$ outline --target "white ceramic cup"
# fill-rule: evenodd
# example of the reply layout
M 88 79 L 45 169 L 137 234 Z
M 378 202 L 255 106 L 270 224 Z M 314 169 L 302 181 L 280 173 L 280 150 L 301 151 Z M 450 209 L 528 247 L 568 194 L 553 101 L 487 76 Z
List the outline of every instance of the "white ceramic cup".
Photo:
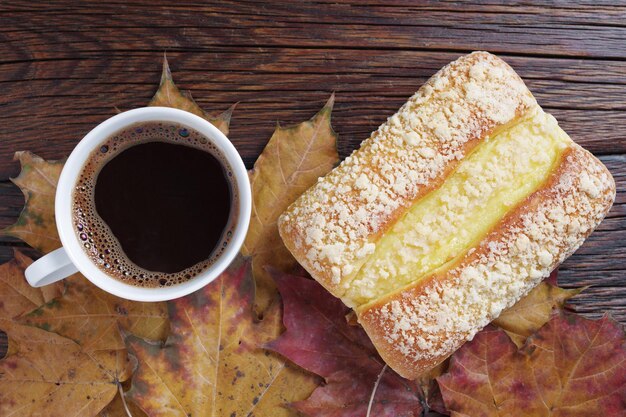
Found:
M 245 238 L 249 224 L 251 209 L 251 193 L 248 173 L 240 156 L 235 148 L 225 135 L 209 122 L 202 118 L 185 111 L 164 107 L 145 107 L 124 112 L 110 118 L 98 125 L 85 136 L 74 149 L 65 164 L 58 182 L 55 200 L 55 211 L 56 223 L 62 247 L 44 256 L 28 267 L 25 273 L 27 280 L 31 286 L 38 287 L 58 281 L 79 271 L 95 285 L 110 293 L 123 298 L 139 301 L 164 301 L 184 296 L 201 288 L 215 279 L 231 262 L 237 254 Z M 98 148 L 111 135 L 136 123 L 153 121 L 173 122 L 194 129 L 209 139 L 221 152 L 231 166 L 236 183 L 239 200 L 237 221 L 229 244 L 218 260 L 202 272 L 185 282 L 171 286 L 150 288 L 130 285 L 109 276 L 94 263 L 85 252 L 73 227 L 72 214 L 73 193 L 81 170 L 93 150 Z

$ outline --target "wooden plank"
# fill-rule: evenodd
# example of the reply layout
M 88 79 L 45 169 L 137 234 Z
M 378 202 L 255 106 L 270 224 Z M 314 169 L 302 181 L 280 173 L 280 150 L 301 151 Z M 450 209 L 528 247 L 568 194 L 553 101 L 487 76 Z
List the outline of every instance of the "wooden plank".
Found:
M 4 16 L 11 16 L 11 20 L 2 25 L 6 39 L 29 49 L 16 48 L 8 53 L 7 59 L 19 60 L 32 53 L 40 55 L 73 56 L 79 51 L 178 48 L 184 45 L 199 50 L 208 50 L 219 45 L 283 46 L 386 49 L 429 49 L 461 51 L 479 48 L 519 54 L 619 58 L 626 56 L 626 46 L 624 42 L 626 9 L 624 4 L 606 7 L 583 4 L 575 8 L 553 7 L 546 14 L 546 4 L 520 3 L 507 5 L 461 3 L 441 5 L 435 3 L 413 4 L 406 2 L 390 5 L 373 2 L 292 2 L 226 1 L 204 4 L 160 2 L 126 1 L 96 2 L 82 2 L 79 8 L 60 1 L 42 3 L 21 1 L 3 6 Z M 71 50 L 61 47 L 68 42 L 77 46 Z M 167 6 L 167 16 L 158 6 Z
M 417 51 L 379 51 L 277 48 L 230 48 L 217 48 L 211 53 L 168 53 L 174 73 L 181 87 L 191 89 L 196 98 L 206 109 L 223 110 L 236 101 L 240 103 L 233 116 L 231 138 L 250 167 L 270 136 L 277 122 L 294 123 L 307 119 L 319 109 L 333 90 L 338 94 L 332 121 L 340 136 L 340 151 L 343 157 L 390 115 L 431 75 L 460 54 Z M 47 158 L 59 158 L 67 155 L 82 136 L 98 123 L 115 113 L 115 107 L 126 109 L 145 105 L 155 90 L 159 79 L 161 52 L 117 52 L 105 57 L 93 53 L 80 59 L 42 60 L 3 64 L 0 54 L 0 83 L 3 89 L 0 105 L 0 181 L 16 174 L 18 166 L 10 161 L 15 150 L 31 150 Z M 527 81 L 540 103 L 557 117 L 566 131 L 581 144 L 596 153 L 626 153 L 626 91 L 623 76 L 626 72 L 626 62 L 549 58 L 504 56 Z
M 624 243 L 626 239 L 626 155 L 614 155 L 600 158 L 610 170 L 616 180 L 617 194 L 615 204 L 604 221 L 576 253 L 563 263 L 559 271 L 559 285 L 572 288 L 584 286 L 591 286 L 572 301 L 575 310 L 591 317 L 598 317 L 606 313 L 610 314 L 622 323 L 626 323 L 626 287 L 623 282 L 626 274 L 626 247 Z

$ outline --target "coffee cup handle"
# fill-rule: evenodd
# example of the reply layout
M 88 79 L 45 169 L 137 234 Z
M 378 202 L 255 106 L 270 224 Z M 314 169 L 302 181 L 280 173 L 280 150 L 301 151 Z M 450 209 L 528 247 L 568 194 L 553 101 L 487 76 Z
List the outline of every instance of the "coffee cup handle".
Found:
M 26 269 L 25 274 L 26 279 L 29 284 L 34 287 L 39 287 L 53 283 L 63 279 L 79 271 L 68 256 L 64 248 L 62 247 L 53 251 L 34 262 Z

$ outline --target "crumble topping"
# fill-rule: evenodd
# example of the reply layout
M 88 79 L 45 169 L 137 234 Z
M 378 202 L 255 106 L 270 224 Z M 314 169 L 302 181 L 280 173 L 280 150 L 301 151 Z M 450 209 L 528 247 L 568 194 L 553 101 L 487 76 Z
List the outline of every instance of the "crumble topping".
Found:
M 485 52 L 475 52 L 448 65 L 436 74 L 368 139 L 336 168 L 296 201 L 279 220 L 281 234 L 290 236 L 288 245 L 302 265 L 337 296 L 342 296 L 351 279 L 375 248 L 376 240 L 414 200 L 434 186 L 437 180 L 442 180 L 445 172 L 465 156 L 465 147 L 468 141 L 482 137 L 518 116 L 538 107 L 534 99 L 522 81 L 508 65 L 498 58 Z

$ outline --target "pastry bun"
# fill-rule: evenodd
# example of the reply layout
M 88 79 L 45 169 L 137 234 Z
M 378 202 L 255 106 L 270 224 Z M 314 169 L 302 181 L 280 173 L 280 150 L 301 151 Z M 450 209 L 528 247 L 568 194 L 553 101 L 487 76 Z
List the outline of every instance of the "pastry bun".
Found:
M 486 52 L 475 52 L 449 64 L 435 75 L 347 159 L 294 202 L 279 219 L 279 231 L 287 248 L 317 281 L 352 308 L 384 360 L 402 376 L 413 379 L 445 359 L 503 311 L 519 300 L 579 247 L 608 212 L 615 197 L 615 182 L 603 164 L 575 143 L 562 131 L 553 117 L 543 112 L 519 76 L 502 60 Z

